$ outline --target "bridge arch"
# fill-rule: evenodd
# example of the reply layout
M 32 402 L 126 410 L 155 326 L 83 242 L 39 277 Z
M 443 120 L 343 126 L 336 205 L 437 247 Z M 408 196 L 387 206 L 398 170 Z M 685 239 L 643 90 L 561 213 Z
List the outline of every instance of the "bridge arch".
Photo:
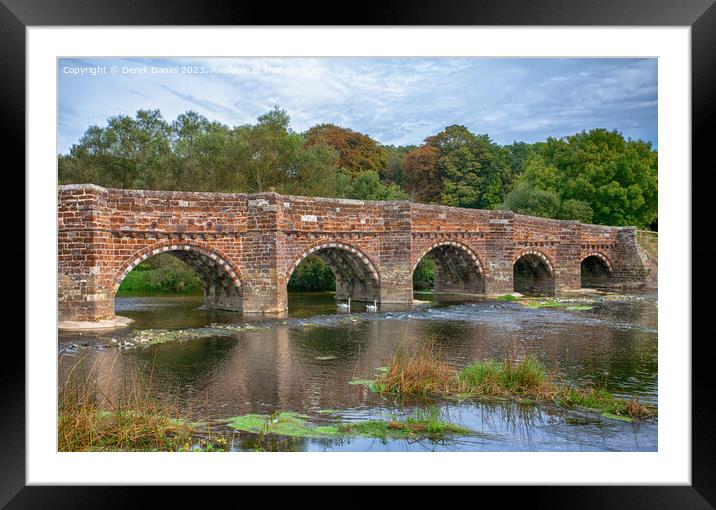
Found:
M 192 241 L 164 241 L 140 249 L 123 262 L 114 277 L 114 292 L 115 295 L 126 275 L 140 263 L 158 254 L 165 253 L 174 256 L 192 268 L 203 283 L 204 289 L 205 307 L 213 309 L 236 311 L 242 310 L 242 303 L 244 287 L 240 270 L 227 256 L 215 248 Z
M 554 266 L 548 255 L 539 250 L 530 249 L 521 251 L 513 261 L 513 288 L 515 292 L 530 294 L 554 294 L 555 288 L 555 277 Z
M 349 297 L 353 300 L 370 302 L 380 299 L 380 278 L 377 266 L 371 258 L 358 248 L 342 242 L 319 242 L 306 249 L 292 260 L 285 275 L 286 285 L 292 274 L 306 257 L 315 256 L 325 263 L 333 272 L 336 282 L 336 299 L 343 300 Z
M 588 252 L 581 258 L 580 265 L 581 288 L 608 288 L 614 273 L 611 262 L 607 256 L 599 252 Z
M 458 293 L 485 294 L 485 275 L 484 266 L 478 255 L 469 247 L 459 242 L 444 240 L 435 242 L 422 252 L 415 260 L 413 264 L 413 274 L 421 261 L 427 256 L 431 257 L 435 264 L 434 281 L 434 292 L 439 293 Z

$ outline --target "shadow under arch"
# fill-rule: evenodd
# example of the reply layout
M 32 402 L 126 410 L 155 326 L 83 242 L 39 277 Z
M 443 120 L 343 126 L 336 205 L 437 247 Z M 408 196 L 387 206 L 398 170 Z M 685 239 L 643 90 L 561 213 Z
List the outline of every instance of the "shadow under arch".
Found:
M 555 278 L 553 265 L 548 256 L 540 251 L 536 250 L 527 250 L 520 253 L 513 263 L 513 288 L 515 292 L 526 294 L 541 294 L 554 295 L 555 289 Z
M 612 264 L 604 254 L 597 252 L 590 252 L 583 257 L 580 264 L 581 288 L 589 288 L 606 289 L 610 287 L 613 274 Z
M 371 302 L 380 300 L 380 277 L 375 265 L 371 259 L 357 248 L 341 242 L 327 242 L 314 245 L 306 250 L 291 263 L 285 277 L 285 281 L 288 282 L 292 274 L 306 257 L 311 256 L 317 257 L 329 267 L 335 276 L 336 290 L 336 300 L 345 300 L 349 298 L 354 301 Z
M 419 264 L 426 256 L 431 258 L 435 263 L 434 276 L 434 293 L 474 294 L 485 295 L 485 277 L 482 263 L 473 250 L 463 244 L 452 241 L 440 241 L 434 243 L 419 256 L 413 267 L 413 276 Z
M 223 254 L 214 248 L 191 242 L 166 242 L 146 247 L 135 253 L 124 262 L 114 278 L 114 295 L 127 274 L 140 263 L 154 256 L 165 253 L 174 256 L 192 268 L 204 285 L 204 306 L 209 309 L 233 311 L 242 311 L 243 292 L 242 279 L 238 268 Z

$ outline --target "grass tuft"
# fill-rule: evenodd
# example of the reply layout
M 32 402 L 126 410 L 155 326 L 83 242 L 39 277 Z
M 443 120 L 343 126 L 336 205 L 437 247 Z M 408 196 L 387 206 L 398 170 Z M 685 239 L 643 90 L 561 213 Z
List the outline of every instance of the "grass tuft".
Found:
M 85 373 L 84 360 L 80 360 L 71 371 L 65 383 L 59 391 L 58 422 L 58 451 L 168 451 L 187 450 L 192 437 L 192 429 L 188 422 L 177 418 L 173 409 L 150 399 L 137 378 L 133 378 L 122 391 L 111 397 L 101 387 L 93 373 L 93 368 Z
M 503 360 L 488 360 L 478 361 L 459 371 L 452 368 L 440 356 L 433 341 L 425 344 L 414 353 L 409 355 L 399 350 L 389 361 L 386 369 L 381 371 L 374 381 L 360 381 L 379 393 L 406 396 L 429 396 L 466 398 L 489 397 L 526 399 L 538 402 L 553 403 L 564 408 L 582 407 L 599 412 L 606 417 L 617 419 L 646 419 L 656 415 L 656 408 L 652 405 L 640 403 L 636 397 L 626 400 L 615 396 L 603 388 L 576 388 L 570 385 L 555 383 L 556 377 L 550 373 L 539 359 L 530 354 L 520 361 L 508 354 Z
M 454 375 L 453 369 L 441 359 L 433 339 L 424 344 L 414 353 L 410 354 L 400 350 L 391 358 L 376 380 L 375 387 L 379 392 L 413 396 L 444 395 L 450 393 Z
M 503 361 L 479 361 L 464 369 L 458 375 L 459 381 L 463 383 L 463 391 L 492 396 L 503 396 L 507 394 L 525 394 L 542 393 L 549 390 L 547 372 L 544 366 L 536 357 L 529 355 L 524 360 L 515 362 L 507 358 Z

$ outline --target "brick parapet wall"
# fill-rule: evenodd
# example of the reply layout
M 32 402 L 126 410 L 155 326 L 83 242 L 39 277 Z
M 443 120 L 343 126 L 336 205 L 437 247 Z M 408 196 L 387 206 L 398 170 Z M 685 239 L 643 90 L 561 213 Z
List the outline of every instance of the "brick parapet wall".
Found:
M 377 300 L 381 302 L 407 303 L 412 301 L 412 272 L 419 260 L 435 247 L 448 246 L 475 262 L 488 295 L 513 291 L 513 264 L 522 253 L 539 252 L 553 265 L 556 289 L 560 290 L 580 287 L 580 261 L 595 252 L 612 264 L 615 285 L 636 286 L 644 279 L 637 251 L 634 228 L 588 225 L 577 222 L 530 217 L 507 211 L 491 211 L 412 203 L 405 201 L 372 201 L 280 195 L 276 193 L 238 194 L 198 192 L 174 192 L 107 189 L 92 185 L 61 186 L 58 192 L 58 257 L 60 318 L 95 320 L 113 316 L 114 293 L 127 269 L 158 246 L 181 249 L 197 246 L 215 260 L 229 262 L 216 265 L 220 272 L 231 266 L 231 271 L 240 275 L 242 308 L 250 313 L 284 309 L 287 301 L 286 284 L 293 269 L 307 254 L 317 250 L 342 250 L 349 254 L 347 261 L 367 281 L 377 274 Z

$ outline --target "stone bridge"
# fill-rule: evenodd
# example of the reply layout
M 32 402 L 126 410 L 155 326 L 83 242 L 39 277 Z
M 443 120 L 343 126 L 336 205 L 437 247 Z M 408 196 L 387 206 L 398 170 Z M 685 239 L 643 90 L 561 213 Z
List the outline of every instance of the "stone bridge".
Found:
M 102 321 L 114 318 L 114 295 L 125 276 L 139 263 L 159 253 L 170 253 L 190 265 L 204 282 L 206 307 L 248 313 L 283 313 L 287 308 L 287 283 L 293 271 L 307 255 L 315 255 L 329 265 L 336 277 L 336 299 L 407 305 L 413 302 L 413 272 L 421 259 L 429 254 L 435 262 L 435 292 L 498 295 L 515 291 L 548 293 L 585 287 L 630 288 L 643 286 L 647 274 L 638 253 L 635 227 L 609 227 L 526 216 L 507 211 L 493 211 L 420 204 L 403 201 L 367 201 L 278 195 L 274 193 L 240 194 L 146 191 L 111 189 L 85 184 L 58 187 L 58 308 L 60 321 Z

